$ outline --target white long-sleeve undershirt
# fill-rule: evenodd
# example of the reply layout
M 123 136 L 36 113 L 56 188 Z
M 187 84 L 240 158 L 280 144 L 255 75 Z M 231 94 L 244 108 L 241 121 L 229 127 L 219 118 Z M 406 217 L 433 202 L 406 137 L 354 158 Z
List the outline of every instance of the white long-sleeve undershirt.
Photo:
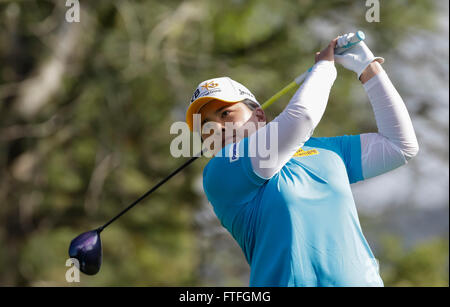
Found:
M 418 153 L 419 147 L 411 120 L 405 105 L 401 97 L 391 82 L 384 69 L 363 85 L 369 98 L 375 117 L 376 122 L 378 129 L 378 133 L 369 133 L 360 135 L 361 143 L 362 165 L 363 177 L 366 179 L 379 175 L 403 165 Z
M 292 157 L 295 153 L 311 136 L 315 128 L 320 121 L 326 108 L 331 88 L 337 76 L 337 72 L 333 62 L 329 61 L 321 61 L 315 64 L 300 88 L 296 92 L 283 112 L 278 115 L 275 119 L 265 126 L 249 137 L 249 142 L 255 142 L 260 139 L 265 138 L 270 148 L 278 148 L 277 159 L 269 168 L 263 161 L 267 158 L 260 156 L 258 149 L 255 156 L 251 158 L 252 166 L 255 172 L 260 176 L 264 178 L 270 178 L 280 170 Z M 274 125 L 278 125 L 276 133 L 270 128 Z M 277 138 L 277 144 L 274 143 L 274 138 Z
M 337 74 L 333 61 L 321 61 L 316 64 L 302 85 L 297 91 L 281 114 L 268 124 L 249 137 L 250 143 L 265 137 L 267 146 L 278 148 L 276 163 L 272 163 L 269 167 L 261 162 L 267 159 L 256 152 L 256 156 L 251 157 L 252 167 L 259 176 L 269 179 L 275 174 L 291 159 L 294 154 L 311 136 L 315 128 L 320 121 L 325 110 L 331 88 L 336 78 Z M 365 179 L 376 176 L 396 168 L 404 164 L 418 152 L 418 144 L 410 118 L 402 99 L 383 70 L 367 82 L 364 86 L 372 106 L 378 128 L 378 133 L 369 133 L 360 135 L 361 141 L 361 159 L 363 176 Z M 271 125 L 278 125 L 277 137 L 272 136 Z M 273 146 L 275 137 L 278 143 Z

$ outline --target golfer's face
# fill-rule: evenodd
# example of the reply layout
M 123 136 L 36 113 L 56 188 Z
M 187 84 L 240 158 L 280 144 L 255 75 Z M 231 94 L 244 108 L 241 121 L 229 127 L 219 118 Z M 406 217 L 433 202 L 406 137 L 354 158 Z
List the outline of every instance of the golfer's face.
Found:
M 202 133 L 203 140 L 211 136 L 214 132 L 221 131 L 222 133 L 222 146 L 223 146 L 233 140 L 225 140 L 225 134 L 226 122 L 234 123 L 234 127 L 241 127 L 248 121 L 252 118 L 253 112 L 244 104 L 240 102 L 232 104 L 218 101 L 214 101 L 207 104 L 200 109 L 202 128 L 206 123 L 210 123 L 207 125 L 215 129 L 206 133 Z M 231 134 L 235 137 L 235 132 Z

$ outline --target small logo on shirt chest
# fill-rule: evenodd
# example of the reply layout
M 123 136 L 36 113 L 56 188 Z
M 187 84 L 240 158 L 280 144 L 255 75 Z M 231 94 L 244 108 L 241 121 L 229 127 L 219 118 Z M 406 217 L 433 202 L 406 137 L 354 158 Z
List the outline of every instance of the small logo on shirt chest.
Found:
M 294 155 L 294 157 L 301 157 L 315 155 L 319 154 L 318 150 L 314 149 L 309 150 L 305 151 L 301 148 L 300 147 Z

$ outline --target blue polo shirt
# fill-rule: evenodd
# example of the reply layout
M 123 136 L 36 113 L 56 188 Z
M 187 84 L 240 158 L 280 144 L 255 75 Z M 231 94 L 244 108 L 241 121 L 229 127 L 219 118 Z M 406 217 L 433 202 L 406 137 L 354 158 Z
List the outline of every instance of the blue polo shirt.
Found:
M 222 149 L 221 156 L 213 157 L 206 166 L 203 173 L 203 184 L 206 195 L 222 225 L 226 228 L 241 247 L 250 266 L 250 286 L 384 286 L 378 272 L 378 264 L 362 232 L 350 186 L 350 184 L 363 179 L 361 165 L 361 147 L 359 135 L 321 138 L 310 138 L 283 167 L 280 171 L 268 180 L 261 177 L 253 171 L 248 153 L 248 137 L 235 144 L 229 144 Z

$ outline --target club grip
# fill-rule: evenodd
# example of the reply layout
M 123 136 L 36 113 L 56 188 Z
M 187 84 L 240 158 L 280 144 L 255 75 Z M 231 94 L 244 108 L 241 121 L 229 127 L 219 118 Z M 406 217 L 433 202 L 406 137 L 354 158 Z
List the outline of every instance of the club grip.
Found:
M 358 31 L 352 35 L 349 35 L 345 44 L 340 46 L 337 46 L 335 49 L 334 53 L 337 54 L 341 54 L 353 46 L 364 40 L 365 40 L 365 35 L 363 31 Z

